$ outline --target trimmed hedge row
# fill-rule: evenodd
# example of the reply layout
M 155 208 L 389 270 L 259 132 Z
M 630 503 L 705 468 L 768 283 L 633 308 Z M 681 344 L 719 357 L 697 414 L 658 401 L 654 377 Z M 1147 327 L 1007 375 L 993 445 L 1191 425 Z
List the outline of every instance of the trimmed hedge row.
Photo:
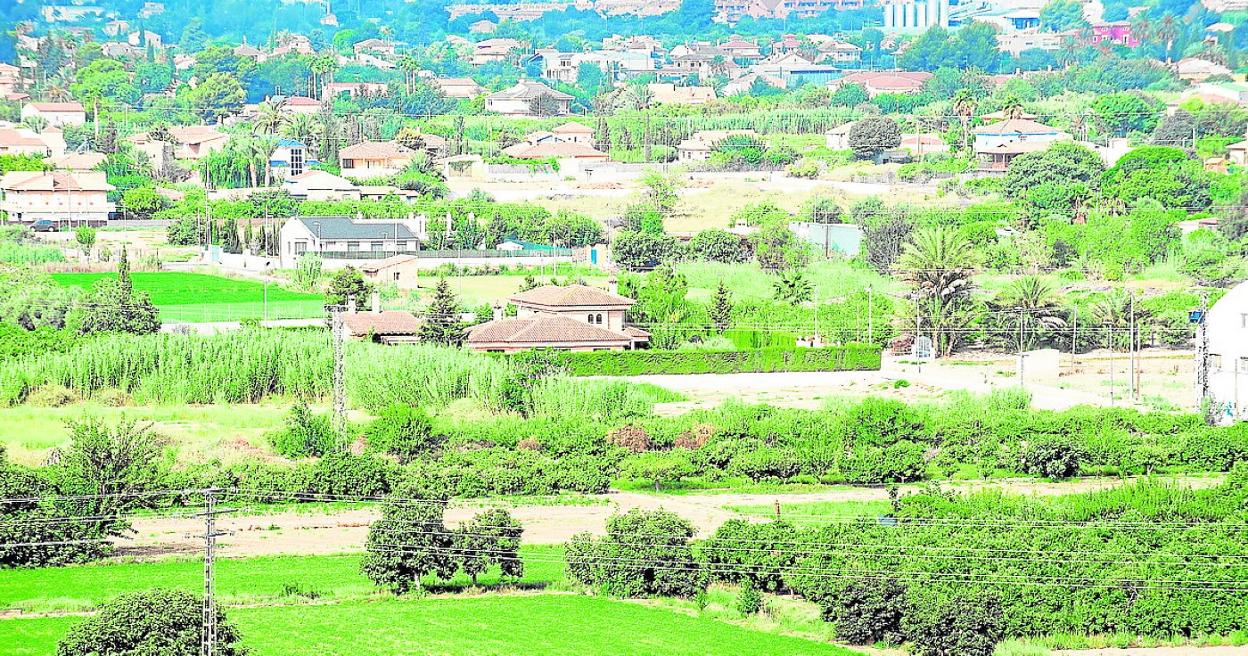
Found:
M 676 374 L 843 371 L 879 370 L 881 364 L 881 349 L 876 346 L 857 344 L 822 348 L 773 348 L 733 351 L 683 351 L 661 350 L 559 352 L 552 354 L 553 361 L 575 376 L 627 376 L 653 374 Z

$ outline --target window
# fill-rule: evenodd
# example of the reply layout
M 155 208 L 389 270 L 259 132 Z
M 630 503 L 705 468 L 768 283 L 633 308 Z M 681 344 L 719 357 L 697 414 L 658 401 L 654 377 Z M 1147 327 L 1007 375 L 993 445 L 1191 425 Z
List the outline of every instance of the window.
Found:
M 393 280 L 396 281 L 396 282 L 400 280 L 400 272 L 397 271 L 393 273 Z
M 379 241 L 373 241 L 370 246 L 372 251 L 378 252 L 383 250 L 383 242 Z
M 307 251 L 307 242 L 302 240 L 297 240 L 293 242 L 293 251 L 295 255 L 301 255 Z
M 600 325 L 603 323 L 603 316 L 599 313 L 596 317 L 596 323 Z
M 1211 354 L 1208 356 L 1209 360 L 1209 370 L 1215 372 L 1220 371 L 1222 364 L 1222 356 L 1219 354 Z
M 290 151 L 290 175 L 301 175 L 304 171 L 304 151 L 300 148 L 292 148 Z
M 348 241 L 347 244 L 347 252 L 359 252 L 360 248 L 360 242 L 356 241 Z
M 354 159 L 344 159 L 342 164 L 342 168 L 346 169 L 351 168 L 355 168 Z
M 587 323 L 592 324 L 594 323 L 594 316 L 590 313 L 587 317 Z

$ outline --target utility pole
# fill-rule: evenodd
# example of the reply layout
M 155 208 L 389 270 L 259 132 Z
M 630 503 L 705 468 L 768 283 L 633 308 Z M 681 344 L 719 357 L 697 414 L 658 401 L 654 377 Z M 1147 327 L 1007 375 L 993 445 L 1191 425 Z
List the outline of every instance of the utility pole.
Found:
M 201 515 L 205 518 L 204 545 L 204 595 L 202 605 L 202 626 L 200 656 L 216 656 L 217 625 L 217 615 L 215 603 L 215 560 L 216 538 L 224 534 L 216 530 L 215 516 L 231 511 L 227 509 L 217 509 L 216 504 L 220 489 L 210 488 L 203 490 L 205 501 L 205 512 Z
M 345 421 L 345 394 L 344 339 L 345 327 L 343 319 L 341 306 L 332 306 L 331 311 L 331 327 L 334 363 L 333 368 L 333 415 L 335 432 L 340 436 L 346 435 Z
M 1133 401 L 1136 399 L 1138 391 L 1136 381 L 1135 327 L 1135 303 L 1134 292 L 1132 291 L 1130 296 L 1129 313 L 1129 345 L 1129 367 L 1128 384 L 1129 398 Z
M 1078 311 L 1077 308 L 1072 312 L 1073 322 L 1071 348 L 1071 363 L 1070 374 L 1073 375 L 1075 371 L 1076 363 L 1075 357 L 1076 355 L 1077 343 Z
M 1209 391 L 1209 346 L 1207 330 L 1208 294 L 1202 293 L 1201 307 L 1197 324 L 1197 335 L 1196 344 L 1197 350 L 1196 375 L 1198 408 L 1208 417 L 1206 407 L 1210 396 Z
M 868 296 L 868 321 L 867 344 L 873 344 L 873 288 L 869 284 L 867 288 Z

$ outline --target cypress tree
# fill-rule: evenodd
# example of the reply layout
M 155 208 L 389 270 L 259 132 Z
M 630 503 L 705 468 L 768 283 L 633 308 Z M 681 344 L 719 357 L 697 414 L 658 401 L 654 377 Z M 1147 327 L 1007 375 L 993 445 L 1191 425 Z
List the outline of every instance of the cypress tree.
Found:
M 419 332 L 419 337 L 423 341 L 451 346 L 460 344 L 464 337 L 463 328 L 459 319 L 459 306 L 458 301 L 446 278 L 440 278 L 431 301 L 427 309 L 425 319 Z
M 730 327 L 733 307 L 731 299 L 731 295 L 721 279 L 716 290 L 709 313 L 712 322 L 718 334 L 722 334 Z

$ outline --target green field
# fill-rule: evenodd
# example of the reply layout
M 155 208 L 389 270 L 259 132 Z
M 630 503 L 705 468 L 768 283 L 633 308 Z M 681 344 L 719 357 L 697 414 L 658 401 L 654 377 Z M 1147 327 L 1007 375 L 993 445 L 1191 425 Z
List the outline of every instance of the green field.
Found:
M 75 612 L 88 610 L 117 595 L 157 587 L 184 589 L 193 593 L 203 589 L 202 559 L 177 559 L 151 562 L 101 563 L 52 568 L 0 570 L 0 609 L 16 609 L 32 613 Z M 371 596 L 377 588 L 359 571 L 360 553 L 330 556 L 274 556 L 219 560 L 217 568 L 217 590 L 224 604 L 287 603 L 301 599 L 341 600 Z M 562 548 L 553 546 L 525 546 L 520 550 L 527 566 L 520 587 L 543 588 L 563 579 Z M 469 579 L 461 577 L 440 586 L 453 589 L 468 586 Z M 497 584 L 497 574 L 487 573 L 478 580 L 481 585 Z
M 237 608 L 228 611 L 230 619 L 236 623 L 253 656 L 393 656 L 397 655 L 478 656 L 631 656 L 649 654 L 672 656 L 704 656 L 729 654 L 783 656 L 853 656 L 855 652 L 809 640 L 761 632 L 712 619 L 691 616 L 635 603 L 569 594 L 522 594 L 395 599 L 385 598 L 330 605 L 298 605 Z M 75 616 L 0 621 L 0 652 L 9 656 L 46 656 L 55 653 L 55 641 L 80 619 Z
M 662 654 L 697 656 L 713 654 L 772 654 L 780 656 L 852 656 L 852 652 L 822 642 L 776 634 L 784 630 L 811 636 L 808 625 L 829 626 L 813 618 L 792 627 L 774 622 L 749 621 L 743 627 L 730 607 L 736 592 L 713 589 L 711 608 L 701 613 L 689 602 L 666 601 L 634 603 L 555 592 L 564 586 L 562 548 L 550 546 L 522 546 L 527 572 L 515 591 L 451 594 L 469 588 L 466 576 L 432 588 L 438 595 L 397 598 L 378 590 L 359 571 L 360 554 L 325 556 L 278 556 L 219 560 L 217 572 L 217 593 L 255 656 L 436 654 L 442 656 L 505 654 L 563 655 Z M 63 614 L 87 612 L 115 595 L 158 587 L 181 589 L 197 593 L 202 587 L 202 563 L 197 558 L 148 562 L 114 562 L 65 567 L 0 571 L 0 609 L 32 614 L 29 618 L 0 620 L 0 653 L 9 656 L 46 656 L 54 653 L 57 639 L 82 618 Z M 497 584 L 497 575 L 490 573 L 479 580 L 485 587 Z M 791 614 L 786 607 L 778 617 Z
M 290 291 L 275 285 L 268 285 L 266 302 L 266 285 L 260 282 L 204 274 L 176 272 L 136 272 L 131 274 L 135 289 L 149 294 L 154 304 L 160 309 L 161 319 L 166 322 L 226 322 L 252 318 L 260 319 L 266 316 L 270 319 L 310 318 L 323 315 L 323 299 L 320 295 Z M 51 276 L 60 285 L 91 289 L 99 280 L 116 277 L 114 273 L 56 273 Z

